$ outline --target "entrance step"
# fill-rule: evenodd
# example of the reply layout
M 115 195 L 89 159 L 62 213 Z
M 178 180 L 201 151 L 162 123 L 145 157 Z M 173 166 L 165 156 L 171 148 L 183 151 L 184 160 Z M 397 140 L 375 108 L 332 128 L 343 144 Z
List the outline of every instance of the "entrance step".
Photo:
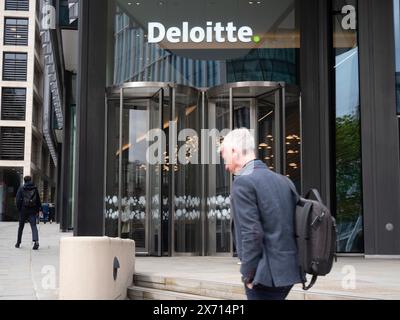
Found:
M 201 296 L 170 291 L 149 288 L 136 286 L 131 286 L 133 287 L 128 288 L 128 296 L 130 300 L 178 300 L 182 301 L 189 300 L 191 301 L 196 300 L 218 300 L 210 297 Z
M 165 277 L 161 276 L 155 276 L 147 274 L 138 274 L 134 276 L 134 285 L 141 288 L 147 288 L 179 295 L 180 294 L 189 295 L 203 298 L 205 297 L 211 300 L 215 299 L 226 300 L 242 300 L 246 299 L 242 286 L 238 285 L 231 285 L 224 283 L 200 280 L 194 280 L 182 278 Z
M 147 274 L 142 273 L 134 275 L 134 285 L 128 289 L 128 297 L 132 300 L 245 300 L 246 298 L 243 286 L 239 284 L 218 282 L 214 281 L 195 280 L 186 278 L 180 278 Z M 306 292 L 302 290 L 300 286 L 296 286 L 289 295 L 288 300 L 370 300 L 370 298 L 348 294 L 342 292 L 314 290 Z

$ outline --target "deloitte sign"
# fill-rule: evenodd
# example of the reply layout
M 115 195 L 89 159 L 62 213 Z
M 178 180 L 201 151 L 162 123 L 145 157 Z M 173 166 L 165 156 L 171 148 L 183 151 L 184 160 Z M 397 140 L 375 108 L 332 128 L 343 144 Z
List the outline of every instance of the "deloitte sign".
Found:
M 236 27 L 232 21 L 224 25 L 220 22 L 215 23 L 211 22 L 207 22 L 205 28 L 199 26 L 189 27 L 189 22 L 183 22 L 181 27 L 171 27 L 167 29 L 162 23 L 156 22 L 148 22 L 148 43 L 159 43 L 165 40 L 171 43 L 190 43 L 188 42 L 199 43 L 204 42 L 211 43 L 215 42 L 220 43 L 236 43 L 240 42 L 243 43 L 260 42 L 260 37 L 253 34 L 252 28 L 248 26 Z

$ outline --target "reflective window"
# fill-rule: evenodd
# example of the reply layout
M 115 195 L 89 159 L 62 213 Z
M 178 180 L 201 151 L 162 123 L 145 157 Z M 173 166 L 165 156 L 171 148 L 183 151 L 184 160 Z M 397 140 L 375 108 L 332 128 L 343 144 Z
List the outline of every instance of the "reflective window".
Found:
M 0 171 L 0 222 L 18 221 L 19 217 L 19 214 L 15 204 L 15 198 L 18 190 L 21 184 L 23 173 L 23 168 L 1 168 Z
M 396 85 L 397 105 L 397 113 L 400 114 L 400 0 L 394 0 L 394 12 L 395 30 L 395 34 L 396 56 Z
M 356 16 L 357 0 L 342 1 L 334 0 L 333 5 L 334 54 L 335 60 L 334 66 L 336 109 L 336 209 L 338 228 L 338 251 L 344 253 L 360 253 L 364 252 L 362 204 L 362 183 L 360 119 L 359 59 Z
M 14 46 L 23 45 L 28 45 L 28 19 L 22 18 L 5 18 L 4 35 L 4 45 L 10 45 Z

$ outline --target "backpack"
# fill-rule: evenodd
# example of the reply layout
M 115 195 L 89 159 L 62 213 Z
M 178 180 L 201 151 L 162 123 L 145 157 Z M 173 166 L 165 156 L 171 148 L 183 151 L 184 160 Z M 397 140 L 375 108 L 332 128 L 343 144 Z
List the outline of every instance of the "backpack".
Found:
M 37 205 L 37 191 L 35 187 L 34 189 L 28 190 L 23 190 L 23 204 L 24 208 L 35 208 Z
M 330 211 L 324 204 L 318 191 L 312 188 L 304 198 L 299 197 L 296 190 L 292 190 L 298 197 L 298 201 L 295 214 L 295 233 L 298 249 L 301 276 L 303 281 L 303 290 L 308 291 L 314 286 L 317 280 L 318 276 L 325 276 L 331 272 L 336 254 L 336 239 L 337 235 L 336 222 L 335 218 L 331 215 Z M 306 284 L 307 282 L 306 274 L 312 275 L 312 279 L 309 285 Z M 314 195 L 316 200 L 311 200 L 309 196 Z

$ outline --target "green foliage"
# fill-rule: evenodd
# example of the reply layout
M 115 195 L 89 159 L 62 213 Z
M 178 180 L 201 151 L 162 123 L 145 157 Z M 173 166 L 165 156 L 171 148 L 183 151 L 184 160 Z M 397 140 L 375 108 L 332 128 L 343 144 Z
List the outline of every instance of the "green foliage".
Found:
M 348 115 L 336 119 L 336 174 L 337 180 L 336 184 L 337 192 L 337 215 L 339 223 L 351 222 L 356 221 L 362 212 L 362 203 L 361 162 L 361 148 L 360 123 L 358 114 Z

